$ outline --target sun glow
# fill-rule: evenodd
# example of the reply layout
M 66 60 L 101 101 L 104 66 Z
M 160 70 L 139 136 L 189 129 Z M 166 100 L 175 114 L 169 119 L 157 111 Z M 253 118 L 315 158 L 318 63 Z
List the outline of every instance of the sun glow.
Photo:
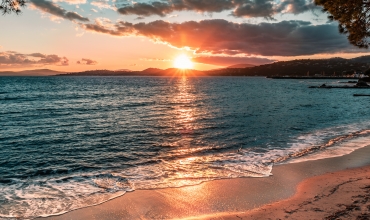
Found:
M 193 63 L 190 59 L 189 57 L 184 54 L 180 55 L 174 60 L 174 66 L 175 68 L 184 69 L 192 69 L 193 67 Z

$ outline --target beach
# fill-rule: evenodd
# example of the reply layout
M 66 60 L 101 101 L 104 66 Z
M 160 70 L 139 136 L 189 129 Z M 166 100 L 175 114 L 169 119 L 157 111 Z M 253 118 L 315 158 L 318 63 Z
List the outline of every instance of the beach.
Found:
M 370 219 L 370 166 L 335 172 L 313 177 L 305 180 L 298 185 L 296 194 L 293 197 L 257 208 L 246 212 L 234 213 L 225 213 L 199 217 L 193 219 Z
M 292 197 L 300 183 L 308 178 L 328 173 L 365 166 L 370 163 L 366 146 L 370 144 L 370 122 L 364 117 L 368 112 L 368 99 L 354 98 L 350 90 L 332 91 L 310 90 L 307 85 L 323 83 L 322 81 L 272 80 L 264 78 L 213 78 L 102 77 L 58 78 L 46 77 L 36 78 L 6 78 L 2 83 L 1 97 L 8 107 L 0 110 L 6 117 L 0 123 L 6 130 L 0 131 L 0 152 L 2 164 L 0 168 L 0 218 L 12 218 L 31 219 L 43 217 L 67 219 L 173 219 L 220 215 L 243 212 Z
M 369 113 L 370 79 L 369 2 L 322 0 L 225 0 L 214 1 L 189 0 L 2 0 L 0 4 L 2 31 L 0 45 L 0 220 L 29 219 L 49 220 L 188 219 L 370 219 L 370 120 Z
M 336 219 L 340 218 L 349 219 L 368 219 L 369 213 L 370 157 L 370 147 L 364 147 L 344 156 L 275 166 L 272 171 L 273 175 L 266 178 L 244 178 L 217 180 L 203 183 L 198 185 L 173 188 L 134 191 L 99 205 L 80 209 L 62 215 L 49 217 L 46 219 L 285 219 Z

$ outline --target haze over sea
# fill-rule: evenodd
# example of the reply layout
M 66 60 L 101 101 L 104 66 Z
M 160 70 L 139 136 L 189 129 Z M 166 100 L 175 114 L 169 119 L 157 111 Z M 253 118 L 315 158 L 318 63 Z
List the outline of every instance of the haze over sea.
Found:
M 365 97 L 353 97 L 354 90 L 332 90 L 308 89 L 308 85 L 319 85 L 323 83 L 339 83 L 334 80 L 275 80 L 263 78 L 243 77 L 183 77 L 0 77 L 0 218 L 15 217 L 28 218 L 58 214 L 79 208 L 98 204 L 133 190 L 185 186 L 222 178 L 253 177 L 269 177 L 275 164 L 347 154 L 357 148 L 368 145 L 370 138 L 369 100 Z

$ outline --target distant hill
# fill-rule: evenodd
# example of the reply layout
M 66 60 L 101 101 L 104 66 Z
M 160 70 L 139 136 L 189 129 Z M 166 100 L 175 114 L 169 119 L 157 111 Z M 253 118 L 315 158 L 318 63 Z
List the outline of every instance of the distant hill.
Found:
M 57 76 L 169 76 L 182 74 L 193 75 L 204 75 L 203 71 L 193 70 L 184 70 L 173 68 L 165 69 L 165 70 L 154 68 L 149 68 L 142 71 L 122 71 L 100 70 L 93 70 L 80 72 L 76 72 L 64 74 L 60 74 Z
M 159 74 L 166 76 L 169 75 L 180 75 L 184 74 L 189 75 L 204 75 L 204 73 L 203 71 L 188 69 L 180 69 L 174 68 L 170 68 L 159 72 L 156 73 Z
M 360 57 L 355 58 L 351 59 L 350 60 L 350 61 L 358 63 L 370 63 L 370 56 L 362 56 Z
M 128 69 L 119 69 L 114 71 L 119 71 L 132 72 L 132 70 Z
M 80 72 L 75 72 L 62 74 L 56 75 L 59 76 L 127 76 L 136 75 L 136 71 L 115 71 L 103 69 L 99 70 L 91 70 Z
M 329 58 L 328 60 L 335 61 L 346 61 L 347 59 L 339 57 L 331 57 L 333 58 Z
M 1 73 L 0 71 L 0 76 L 16 76 L 17 74 L 16 73 L 18 72 L 10 71 L 2 71 Z
M 36 69 L 34 70 L 14 71 L 0 71 L 0 76 L 46 76 L 62 74 L 63 72 L 56 71 L 48 69 Z
M 165 70 L 157 68 L 156 68 L 148 68 L 140 72 L 147 73 L 157 73 Z
M 155 68 L 151 68 L 141 71 L 133 71 L 129 72 L 123 71 L 97 70 L 80 72 L 65 74 L 60 74 L 63 76 L 170 76 L 186 74 L 186 75 L 203 76 L 313 76 L 317 75 L 330 76 L 336 76 L 349 75 L 355 72 L 365 72 L 370 66 L 370 59 L 368 63 L 366 57 L 358 57 L 360 58 L 348 59 L 339 58 L 323 59 L 306 59 L 286 61 L 281 61 L 270 64 L 266 64 L 258 66 L 239 68 L 227 68 L 204 71 L 192 70 L 184 70 L 173 68 L 163 70 Z M 364 62 L 354 62 L 359 60 Z
M 227 68 L 231 69 L 236 68 L 248 68 L 253 67 L 256 65 L 248 64 L 238 64 L 234 65 L 226 67 Z
M 313 76 L 317 75 L 330 76 L 338 76 L 347 75 L 364 72 L 370 68 L 370 56 L 363 56 L 351 59 L 346 59 L 338 57 L 327 59 L 305 59 L 286 61 L 281 61 L 269 64 L 255 66 L 248 64 L 239 64 L 231 66 L 227 68 L 204 71 L 194 70 L 184 70 L 173 68 L 166 69 L 150 68 L 140 71 L 133 71 L 124 69 L 116 71 L 108 70 L 92 70 L 80 72 L 64 73 L 47 69 L 40 69 L 15 72 L 11 71 L 6 71 L 0 72 L 0 76 L 44 76 L 48 75 L 69 76 L 173 76 L 185 74 L 187 75 L 202 76 Z
M 349 75 L 355 73 L 365 72 L 370 66 L 370 58 L 368 61 L 366 57 L 358 57 L 360 58 L 348 59 L 339 58 L 323 59 L 306 59 L 286 61 L 281 61 L 269 64 L 246 68 L 240 68 L 226 69 L 206 71 L 207 75 L 220 76 L 313 76 L 317 75 L 328 76 L 336 76 Z M 358 61 L 364 61 L 362 62 L 356 62 Z

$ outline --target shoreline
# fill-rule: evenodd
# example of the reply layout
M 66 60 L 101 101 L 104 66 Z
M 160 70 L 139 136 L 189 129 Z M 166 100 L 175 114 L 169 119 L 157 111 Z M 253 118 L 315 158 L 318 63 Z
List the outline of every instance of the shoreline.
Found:
M 363 169 L 370 165 L 370 145 L 356 150 L 349 154 L 343 156 L 296 163 L 285 164 L 274 166 L 272 171 L 273 175 L 269 177 L 261 178 L 243 178 L 215 180 L 192 186 L 186 186 L 178 188 L 171 188 L 147 190 L 137 190 L 98 205 L 79 209 L 57 216 L 41 217 L 36 219 L 153 219 L 184 219 L 188 218 L 221 219 L 232 219 L 236 217 L 235 213 L 244 213 L 260 207 L 268 206 L 276 202 L 288 200 L 295 196 L 297 187 L 310 178 L 320 177 L 320 176 L 334 172 L 338 172 L 356 168 Z M 333 178 L 337 178 L 335 174 Z
M 356 168 L 334 172 L 312 177 L 304 180 L 297 187 L 297 191 L 295 195 L 286 199 L 277 201 L 245 212 L 227 213 L 220 213 L 202 216 L 184 218 L 188 220 L 197 219 L 221 219 L 225 220 L 238 219 L 267 219 L 272 216 L 276 219 L 307 219 L 308 216 L 311 219 L 337 219 L 341 217 L 348 219 L 370 219 L 370 165 L 364 167 Z

